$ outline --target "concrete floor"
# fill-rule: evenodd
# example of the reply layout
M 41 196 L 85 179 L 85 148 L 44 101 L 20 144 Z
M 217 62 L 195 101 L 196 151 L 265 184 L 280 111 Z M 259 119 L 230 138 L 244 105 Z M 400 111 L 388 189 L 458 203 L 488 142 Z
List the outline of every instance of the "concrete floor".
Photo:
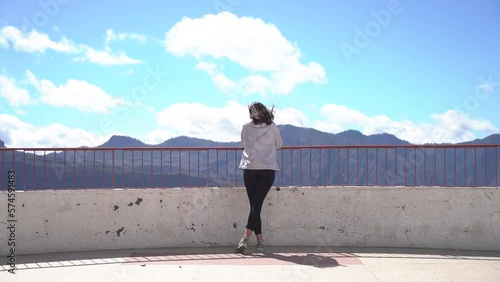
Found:
M 326 252 L 319 252 L 313 247 L 267 247 L 263 253 L 256 252 L 252 246 L 242 254 L 236 253 L 229 247 L 209 247 L 205 248 L 181 248 L 124 250 L 64 253 L 18 256 L 16 263 L 17 269 L 15 274 L 8 273 L 9 265 L 0 265 L 0 281 L 24 281 L 28 282 L 45 281 L 68 281 L 72 282 L 87 281 L 117 282 L 126 281 L 286 281 L 364 281 L 405 282 L 416 281 L 420 282 L 437 281 L 500 281 L 500 252 L 480 252 L 418 249 L 356 248 L 321 247 Z

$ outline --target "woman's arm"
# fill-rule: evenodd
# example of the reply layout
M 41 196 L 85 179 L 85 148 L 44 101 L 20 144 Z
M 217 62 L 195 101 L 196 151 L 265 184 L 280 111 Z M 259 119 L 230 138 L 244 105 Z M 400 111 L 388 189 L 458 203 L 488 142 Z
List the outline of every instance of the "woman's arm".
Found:
M 245 132 L 244 132 L 246 128 L 246 126 L 244 125 L 241 130 L 241 135 L 240 133 L 241 137 L 240 135 L 241 139 L 241 144 L 244 149 L 246 148 L 245 143 Z
M 283 140 L 278 127 L 273 123 L 272 126 L 273 124 L 272 130 L 274 134 L 275 138 L 276 148 L 279 149 L 283 146 Z

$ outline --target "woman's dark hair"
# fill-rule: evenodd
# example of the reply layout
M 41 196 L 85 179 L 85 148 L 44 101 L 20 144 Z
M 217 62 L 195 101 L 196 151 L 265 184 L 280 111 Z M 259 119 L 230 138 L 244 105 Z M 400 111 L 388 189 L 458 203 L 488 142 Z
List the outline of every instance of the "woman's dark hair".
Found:
M 253 102 L 253 103 L 249 105 L 249 109 L 250 117 L 251 118 L 253 123 L 256 124 L 266 123 L 266 125 L 271 125 L 269 124 L 273 123 L 274 117 L 274 106 L 269 109 L 266 108 L 262 103 L 258 102 Z

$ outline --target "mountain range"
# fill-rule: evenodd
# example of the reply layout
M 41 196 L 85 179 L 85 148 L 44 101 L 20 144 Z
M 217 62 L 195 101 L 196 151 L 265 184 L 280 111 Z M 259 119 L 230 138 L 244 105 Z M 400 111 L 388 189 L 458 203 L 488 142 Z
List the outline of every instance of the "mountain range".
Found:
M 99 151 L 84 147 L 70 152 L 57 152 L 48 150 L 42 154 L 14 152 L 16 174 L 23 175 L 24 189 L 67 188 L 146 187 L 243 186 L 241 171 L 237 168 L 242 151 L 240 141 L 220 142 L 184 136 L 175 137 L 158 144 L 146 144 L 139 140 L 126 136 L 113 136 L 106 142 L 98 147 Z M 465 148 L 457 149 L 449 148 L 425 149 L 358 149 L 328 149 L 280 150 L 278 158 L 281 170 L 275 183 L 281 186 L 303 186 L 326 185 L 332 183 L 339 185 L 378 185 L 382 183 L 395 186 L 409 185 L 424 186 L 429 185 L 448 186 L 452 184 L 458 186 L 474 186 L 482 183 L 486 186 L 496 185 L 500 150 L 494 148 L 484 149 Z M 355 130 L 349 130 L 336 134 L 328 133 L 309 128 L 303 128 L 290 125 L 279 125 L 285 146 L 344 145 L 412 145 L 390 134 L 365 135 Z M 500 144 L 500 134 L 494 134 L 487 137 L 466 142 L 459 144 Z M 3 167 L 12 167 L 12 152 L 2 152 Z M 192 150 L 188 148 L 204 148 L 201 150 Z M 4 147 L 4 143 L 0 141 L 0 146 Z
M 386 133 L 369 135 L 365 135 L 356 130 L 349 130 L 336 134 L 324 132 L 310 128 L 299 127 L 291 125 L 278 125 L 283 138 L 285 146 L 300 146 L 323 145 L 410 145 L 410 142 L 402 140 L 391 134 Z M 241 142 L 237 141 L 220 142 L 204 139 L 182 136 L 171 138 L 159 144 L 147 144 L 137 139 L 127 136 L 114 135 L 106 142 L 96 147 L 105 148 L 134 148 L 157 147 L 161 148 L 172 147 L 201 147 L 208 148 L 231 147 L 239 147 Z M 500 134 L 493 134 L 484 138 L 458 143 L 456 144 L 500 144 Z M 0 147 L 5 147 L 4 142 L 0 139 Z

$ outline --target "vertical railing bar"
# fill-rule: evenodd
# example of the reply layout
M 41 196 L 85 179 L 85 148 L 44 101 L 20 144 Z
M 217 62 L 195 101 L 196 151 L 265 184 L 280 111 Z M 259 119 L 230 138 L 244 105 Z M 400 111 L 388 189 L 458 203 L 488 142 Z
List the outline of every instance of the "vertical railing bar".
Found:
M 144 188 L 144 149 L 141 149 L 141 187 L 139 188 Z
M 11 165 L 12 169 L 16 170 L 15 169 L 15 150 L 12 150 L 12 156 Z
M 2 183 L 5 183 L 4 175 L 6 175 L 4 170 L 5 169 L 4 162 L 4 155 L 5 151 L 3 150 L 0 151 L 2 154 L 2 163 L 1 168 L 2 166 L 1 175 Z M 6 186 L 5 191 L 8 191 L 8 187 L 7 188 Z
M 126 188 L 125 187 L 124 180 L 125 182 L 125 161 L 124 163 L 125 155 L 125 150 L 122 149 L 121 151 L 122 153 L 122 178 L 121 176 L 122 180 L 122 189 Z
M 386 147 L 385 150 L 385 162 L 386 166 L 385 175 L 385 186 L 388 186 L 388 149 L 390 148 Z
M 36 150 L 33 150 L 33 187 L 35 191 L 36 189 Z
M 56 175 L 56 152 L 54 149 L 54 153 L 53 168 L 53 183 L 54 187 L 52 188 L 55 190 L 57 190 L 56 181 L 57 176 Z M 14 154 L 13 155 L 14 157 Z
M 290 186 L 293 186 L 294 175 L 293 172 L 293 149 L 288 150 L 290 151 L 290 165 L 291 163 L 290 168 Z
M 155 184 L 154 186 L 153 168 L 153 156 L 154 158 L 153 150 L 150 150 L 150 156 L 151 160 L 150 165 L 150 188 L 154 188 Z
M 228 151 L 229 150 L 225 149 L 225 158 L 226 166 L 225 164 L 226 168 L 226 187 L 230 186 L 229 185 L 229 181 L 228 183 L 229 179 L 228 166 Z
M 73 178 L 73 189 L 77 188 L 76 187 L 76 150 L 73 150 Z
M 309 148 L 309 186 L 312 186 L 312 148 Z
M 27 189 L 26 188 L 26 149 L 23 149 L 23 190 Z M 2 168 L 2 175 L 4 174 Z M 2 150 L 2 154 L 3 156 L 3 152 Z M 66 185 L 63 186 L 66 187 Z M 66 152 L 65 150 L 64 152 Z M 2 163 L 3 165 L 3 162 Z
M 209 159 L 210 159 L 209 154 L 210 150 L 208 149 L 207 149 L 207 161 L 206 166 L 207 164 L 206 175 L 207 187 L 211 186 L 210 185 L 209 180 Z
M 487 184 L 487 156 L 486 151 L 487 149 L 488 148 L 484 147 L 484 185 L 486 188 Z
M 220 187 L 219 182 L 219 152 L 216 148 L 215 153 L 216 151 L 216 183 L 217 187 Z
M 300 149 L 299 161 L 300 167 L 299 165 L 300 169 L 300 179 L 299 177 L 300 181 L 300 186 L 303 186 L 302 175 L 303 167 L 302 154 L 302 150 L 304 149 L 300 148 L 299 151 Z
M 447 174 L 446 163 L 447 159 L 446 156 L 447 148 L 442 149 L 444 150 L 444 159 L 443 163 L 444 169 L 444 175 L 443 177 L 444 185 L 442 186 L 446 187 L 447 185 L 446 178 Z
M 191 187 L 191 183 L 190 178 L 191 180 L 191 175 L 190 171 L 191 172 L 190 168 L 191 160 L 191 151 L 192 150 L 188 149 L 188 187 Z
M 178 150 L 179 162 L 179 176 L 178 174 L 179 187 L 182 187 L 182 180 L 181 176 L 182 172 L 182 150 Z
M 96 150 L 93 150 L 93 169 L 92 184 L 94 189 L 95 189 L 96 183 Z
M 64 150 L 63 155 L 64 160 L 63 163 L 63 180 L 64 190 L 67 190 L 66 179 L 66 150 Z
M 378 148 L 375 148 L 376 160 L 376 166 L 375 173 L 376 177 L 375 186 L 378 186 Z
M 197 186 L 200 186 L 200 151 L 198 148 L 197 153 L 197 176 L 198 180 L 197 182 Z
M 407 147 L 404 147 L 404 185 L 406 188 L 407 184 Z
M 356 180 L 355 185 L 358 186 L 359 184 L 359 148 L 356 148 Z
M 44 163 L 43 168 L 44 166 L 43 179 L 43 190 L 44 190 L 48 189 L 46 187 L 46 150 L 43 150 L 44 154 L 43 161 Z
M 477 187 L 477 165 L 476 167 L 477 161 L 477 155 L 476 150 L 477 152 L 476 148 L 478 147 L 474 147 L 474 187 Z
M 365 175 L 366 180 L 365 183 L 366 181 L 366 186 L 370 185 L 368 183 L 368 158 L 369 150 L 367 146 L 366 151 L 366 177 Z
M 340 186 L 340 147 L 338 147 L 337 150 L 337 185 Z
M 163 188 L 164 188 L 163 185 L 163 149 L 160 149 L 160 187 Z
M 112 181 L 112 187 L 114 190 L 115 186 L 115 149 L 111 149 L 112 155 L 112 169 L 111 173 Z
M 172 149 L 170 149 L 169 152 L 169 183 L 170 187 L 173 187 L 172 176 Z
M 424 147 L 424 186 L 427 186 L 427 149 L 428 148 Z
M 281 174 L 281 184 L 283 187 L 284 183 L 284 152 L 283 149 L 280 149 L 281 159 L 281 171 L 283 171 Z
M 330 185 L 331 187 L 332 182 L 331 181 L 331 152 L 332 148 L 328 148 L 328 183 L 327 181 L 329 187 Z
M 498 176 L 499 172 L 498 167 L 498 147 L 499 146 L 495 147 L 495 178 L 496 178 L 495 182 L 495 186 L 497 187 L 499 186 L 498 183 Z
M 418 147 L 415 145 L 413 146 L 414 152 L 414 178 L 413 187 L 416 187 L 417 185 L 418 180 L 417 177 L 417 151 Z
M 453 186 L 455 187 L 457 186 L 456 183 L 456 176 L 457 172 L 456 167 L 456 147 L 454 147 L 454 182 Z
M 397 186 L 397 149 L 399 148 L 395 147 L 394 149 L 395 153 L 394 162 L 395 166 L 394 171 L 394 186 Z
M 25 190 L 26 184 L 26 151 L 27 150 L 23 149 L 23 190 Z M 64 168 L 64 172 L 63 180 L 65 180 L 64 175 L 65 177 L 65 166 Z M 65 182 L 64 183 L 64 187 L 66 187 Z M 65 150 L 64 152 L 66 152 Z M 65 163 L 63 164 L 65 165 Z M 2 153 L 3 155 L 3 152 Z M 3 174 L 3 171 L 2 172 Z
M 87 186 L 86 188 L 86 152 L 84 148 L 83 153 L 84 155 L 83 160 L 83 176 L 84 174 L 83 181 L 83 187 L 86 191 Z
M 309 174 L 310 178 L 309 182 L 309 186 L 312 186 L 312 150 L 313 149 L 309 148 Z
M 348 146 L 347 151 L 347 171 L 346 180 L 348 186 L 350 183 L 349 175 L 350 159 L 350 149 Z
M 235 162 L 235 187 L 238 187 L 238 166 L 239 168 L 238 163 L 238 151 L 236 150 L 234 150 Z M 281 154 L 281 151 L 280 152 Z
M 464 187 L 465 187 L 469 186 L 467 184 L 467 149 L 468 148 L 464 147 Z
M 321 174 L 322 168 L 322 150 L 323 149 L 319 148 L 319 179 L 318 183 L 320 187 L 322 184 L 321 180 L 322 172 Z
M 436 162 L 436 147 L 434 147 L 434 166 L 433 164 L 434 175 L 433 180 L 434 178 L 434 186 L 438 185 L 437 184 L 437 177 Z
M 132 157 L 132 182 L 131 187 L 132 189 L 135 188 L 134 176 L 135 174 L 135 151 L 136 150 L 132 149 L 132 155 L 131 153 Z
M 106 187 L 106 150 L 103 150 L 102 153 L 102 177 L 101 182 L 102 188 Z M 94 161 L 95 159 L 95 149 L 94 151 Z M 94 166 L 95 168 L 95 163 Z

